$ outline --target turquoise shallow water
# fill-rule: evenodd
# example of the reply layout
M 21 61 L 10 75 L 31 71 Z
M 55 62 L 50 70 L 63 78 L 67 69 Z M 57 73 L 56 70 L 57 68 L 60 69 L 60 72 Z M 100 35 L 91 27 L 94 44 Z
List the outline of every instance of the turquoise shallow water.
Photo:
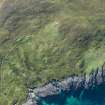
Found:
M 97 86 L 92 88 L 88 90 L 85 90 L 81 89 L 77 91 L 73 92 L 61 92 L 59 95 L 55 96 L 50 96 L 42 99 L 42 97 L 39 101 L 39 105 L 105 105 L 105 85 L 100 85 L 102 86 Z

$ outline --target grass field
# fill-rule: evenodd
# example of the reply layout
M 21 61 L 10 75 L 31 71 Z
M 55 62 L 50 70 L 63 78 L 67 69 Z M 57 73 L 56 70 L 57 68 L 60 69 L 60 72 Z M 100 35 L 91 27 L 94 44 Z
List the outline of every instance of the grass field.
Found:
M 36 87 L 42 85 L 50 80 L 55 79 L 62 79 L 74 74 L 79 75 L 88 74 L 100 67 L 105 63 L 105 5 L 105 1 L 103 0 L 45 0 L 6 0 L 2 6 L 0 10 L 0 78 L 1 76 L 0 83 L 1 81 L 0 88 L 0 105 L 14 105 L 15 102 L 17 105 L 21 105 L 25 101 L 27 94 L 27 89 Z

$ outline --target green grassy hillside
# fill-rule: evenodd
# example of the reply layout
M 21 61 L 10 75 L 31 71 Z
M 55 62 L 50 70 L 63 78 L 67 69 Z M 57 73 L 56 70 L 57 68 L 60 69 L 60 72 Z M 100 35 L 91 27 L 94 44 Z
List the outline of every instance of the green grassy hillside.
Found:
M 105 0 L 5 0 L 3 4 L 1 0 L 0 3 L 2 6 L 0 9 L 0 79 L 0 105 L 14 105 L 15 102 L 17 105 L 21 105 L 25 101 L 27 94 L 27 89 L 42 85 L 50 80 L 55 79 L 62 79 L 69 76 L 74 74 L 79 75 L 88 74 L 92 71 L 102 66 L 105 62 Z

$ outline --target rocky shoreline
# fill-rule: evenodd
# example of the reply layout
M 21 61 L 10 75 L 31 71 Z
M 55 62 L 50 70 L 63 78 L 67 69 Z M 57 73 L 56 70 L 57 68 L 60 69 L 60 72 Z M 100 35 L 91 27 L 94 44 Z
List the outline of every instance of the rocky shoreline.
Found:
M 105 65 L 104 65 L 100 68 L 99 68 L 93 72 L 89 75 L 81 76 L 72 76 L 67 78 L 62 81 L 52 80 L 54 81 L 50 82 L 46 85 L 45 86 L 33 89 L 29 89 L 29 93 L 27 98 L 27 102 L 24 104 L 22 105 L 38 105 L 37 100 L 40 98 L 45 98 L 49 96 L 53 96 L 58 95 L 63 91 L 71 92 L 72 91 L 78 91 L 78 89 L 85 89 L 87 90 L 95 86 L 102 85 L 100 84 L 105 84 Z

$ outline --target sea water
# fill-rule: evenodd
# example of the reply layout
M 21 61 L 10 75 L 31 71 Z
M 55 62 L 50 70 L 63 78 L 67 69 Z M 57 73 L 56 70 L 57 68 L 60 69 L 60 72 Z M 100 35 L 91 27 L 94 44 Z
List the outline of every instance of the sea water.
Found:
M 40 104 L 38 105 L 105 105 L 105 85 L 99 85 L 101 86 L 97 86 L 90 88 L 92 89 L 84 90 L 85 89 L 78 90 L 74 92 L 68 92 L 64 91 L 59 94 L 60 95 L 53 96 L 49 96 L 45 98 L 41 98 L 38 103 Z

